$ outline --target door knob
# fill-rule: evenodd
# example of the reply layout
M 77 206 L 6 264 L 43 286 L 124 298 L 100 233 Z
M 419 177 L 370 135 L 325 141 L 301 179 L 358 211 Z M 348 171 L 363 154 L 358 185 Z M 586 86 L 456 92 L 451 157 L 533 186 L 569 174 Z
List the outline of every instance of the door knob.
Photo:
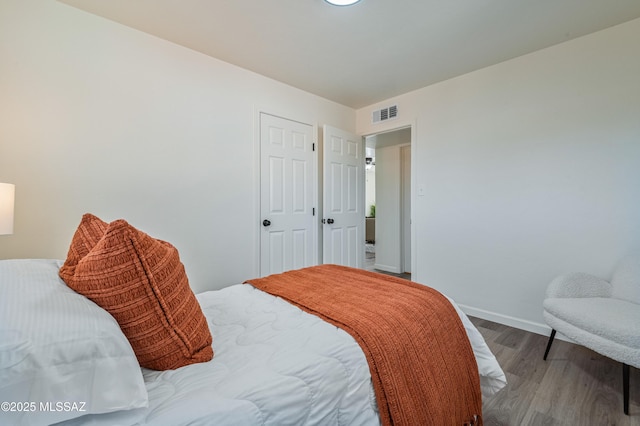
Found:
M 334 223 L 334 219 L 329 218 L 328 220 L 327 218 L 327 222 L 328 224 L 332 224 Z
M 263 223 L 263 226 L 267 227 L 271 225 L 271 223 L 268 219 L 264 219 L 266 220 L 263 220 L 262 225 Z

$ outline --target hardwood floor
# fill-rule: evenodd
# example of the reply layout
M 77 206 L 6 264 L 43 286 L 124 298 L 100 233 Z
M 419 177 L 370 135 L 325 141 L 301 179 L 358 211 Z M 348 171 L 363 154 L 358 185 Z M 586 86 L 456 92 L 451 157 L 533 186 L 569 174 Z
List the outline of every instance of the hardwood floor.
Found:
M 483 403 L 484 426 L 509 425 L 568 425 L 605 425 L 640 426 L 640 371 L 632 367 L 630 377 L 630 395 L 629 416 L 624 415 L 622 405 L 622 368 L 621 364 L 578 345 L 555 339 L 546 361 L 542 360 L 548 337 L 524 331 L 477 318 L 470 318 L 484 337 L 506 374 L 509 385 Z

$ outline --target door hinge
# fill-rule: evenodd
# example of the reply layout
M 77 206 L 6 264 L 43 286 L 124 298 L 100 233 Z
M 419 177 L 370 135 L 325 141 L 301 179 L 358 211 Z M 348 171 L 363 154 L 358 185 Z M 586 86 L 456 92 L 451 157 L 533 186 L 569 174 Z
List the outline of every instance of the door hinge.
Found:
M 312 143 L 312 151 L 315 151 L 315 143 Z
M 315 208 L 316 207 L 312 208 L 312 216 L 315 216 Z

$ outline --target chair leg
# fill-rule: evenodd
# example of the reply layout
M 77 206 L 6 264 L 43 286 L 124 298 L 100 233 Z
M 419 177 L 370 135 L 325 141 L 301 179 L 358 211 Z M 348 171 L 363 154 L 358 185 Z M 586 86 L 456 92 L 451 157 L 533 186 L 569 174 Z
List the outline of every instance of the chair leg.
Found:
M 623 363 L 623 401 L 624 413 L 629 416 L 629 380 L 630 370 L 629 365 Z
M 555 337 L 556 333 L 556 329 L 552 329 L 551 335 L 550 335 L 546 349 L 544 355 L 543 360 L 546 360 L 551 346 Z

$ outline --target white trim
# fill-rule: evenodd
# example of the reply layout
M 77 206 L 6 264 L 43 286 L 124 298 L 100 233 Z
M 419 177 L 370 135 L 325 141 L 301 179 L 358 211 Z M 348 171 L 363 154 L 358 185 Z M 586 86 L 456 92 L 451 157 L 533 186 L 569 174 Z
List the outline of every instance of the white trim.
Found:
M 544 336 L 547 337 L 551 334 L 551 328 L 546 324 L 534 322 L 477 308 L 465 305 L 459 304 L 458 305 L 466 315 L 505 325 Z M 572 340 L 558 332 L 556 335 L 556 339 L 574 343 Z
M 396 267 L 396 266 L 380 264 L 378 263 L 374 263 L 374 268 L 378 270 L 397 274 L 401 274 L 402 273 L 400 269 L 401 268 Z
M 414 118 L 411 122 L 411 174 L 410 178 L 411 180 L 411 212 L 410 216 L 411 224 L 411 276 L 413 281 L 417 281 L 419 265 L 417 261 L 418 245 L 418 236 L 415 215 L 417 200 L 417 173 L 418 169 L 416 164 L 416 160 L 418 151 L 417 136 L 417 118 Z
M 260 146 L 260 115 L 263 110 L 262 108 L 257 108 L 254 104 L 253 119 L 253 128 L 254 132 L 253 155 L 254 160 L 252 169 L 254 186 L 253 191 L 254 197 L 253 208 L 254 212 L 253 217 L 255 218 L 253 230 L 254 236 L 254 263 L 253 261 L 254 269 L 252 276 L 258 277 L 260 272 L 261 263 L 260 252 L 261 248 L 260 241 L 261 224 L 260 223 L 261 210 L 260 206 L 261 192 L 261 159 L 260 155 L 261 151 Z
M 401 260 L 400 267 L 403 273 L 409 272 L 410 274 L 413 266 L 413 256 L 411 256 L 410 263 L 410 271 L 406 270 L 407 259 L 405 247 L 406 247 L 406 243 L 405 239 L 406 231 L 405 213 L 407 199 L 407 195 L 405 192 L 406 183 L 405 174 L 405 169 L 406 165 L 404 159 L 403 154 L 408 147 L 410 159 L 409 163 L 410 173 L 409 179 L 410 191 L 408 195 L 409 209 L 410 216 L 409 231 L 410 244 L 413 248 L 413 237 L 412 228 L 413 223 L 411 213 L 413 209 L 411 193 L 412 187 L 412 180 L 413 172 L 411 168 L 413 161 L 412 162 L 411 142 L 399 145 L 400 169 L 400 192 L 401 196 L 400 207 L 400 225 L 401 245 L 400 249 L 401 255 Z

